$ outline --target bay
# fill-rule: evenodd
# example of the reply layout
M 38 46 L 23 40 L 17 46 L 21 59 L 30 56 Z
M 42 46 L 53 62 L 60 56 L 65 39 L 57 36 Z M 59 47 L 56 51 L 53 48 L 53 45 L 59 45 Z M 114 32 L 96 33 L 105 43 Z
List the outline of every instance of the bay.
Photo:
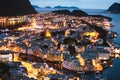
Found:
M 117 43 L 120 47 L 120 14 L 110 14 L 106 13 L 106 10 L 100 9 L 81 9 L 84 11 L 88 13 L 88 14 L 95 15 L 102 15 L 107 16 L 112 18 L 112 19 L 111 23 L 115 26 L 110 29 L 112 30 L 110 31 L 117 32 L 118 36 L 114 41 L 116 42 L 114 43 Z
M 88 13 L 88 14 L 97 15 L 102 15 L 107 16 L 112 18 L 112 19 L 111 23 L 115 26 L 111 28 L 111 31 L 117 32 L 118 36 L 114 41 L 116 42 L 114 43 L 117 43 L 120 47 L 120 14 L 110 14 L 106 13 L 106 10 L 96 9 L 84 9 L 82 10 Z M 107 80 L 120 80 L 120 75 L 119 77 L 120 71 L 120 59 L 116 58 L 113 60 L 113 66 L 108 68 L 107 69 L 103 71 L 103 75 L 105 76 Z

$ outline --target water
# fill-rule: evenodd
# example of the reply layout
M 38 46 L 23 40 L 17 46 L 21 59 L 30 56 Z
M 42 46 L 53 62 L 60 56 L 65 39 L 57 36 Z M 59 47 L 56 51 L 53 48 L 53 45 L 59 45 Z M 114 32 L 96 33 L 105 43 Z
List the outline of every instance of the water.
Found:
M 120 72 L 120 59 L 114 59 L 113 62 L 113 67 L 111 67 L 107 68 L 104 72 L 107 72 L 105 74 L 108 80 L 120 80 L 120 74 L 119 76 Z
M 113 19 L 111 23 L 116 27 L 112 27 L 111 30 L 117 32 L 118 36 L 115 40 L 116 43 L 120 45 L 120 14 L 103 14 L 103 15 L 111 17 Z
M 113 63 L 113 67 L 107 69 L 106 72 L 107 72 L 106 75 L 108 79 L 109 80 L 120 80 L 120 75 L 119 77 L 120 71 L 120 59 L 114 59 Z M 111 17 L 113 19 L 111 23 L 116 27 L 112 27 L 111 30 L 117 32 L 118 36 L 115 40 L 116 43 L 120 45 L 120 14 L 112 14 L 100 13 L 103 15 Z
M 116 43 L 120 45 L 120 14 L 109 14 L 105 13 L 105 10 L 103 10 L 93 9 L 95 10 L 91 9 L 93 10 L 88 9 L 84 9 L 84 11 L 90 14 L 101 14 L 102 15 L 111 17 L 113 19 L 111 23 L 116 27 L 112 27 L 111 30 L 118 33 L 118 36 L 115 40 Z M 104 71 L 103 72 L 104 75 L 106 76 L 107 80 L 120 80 L 120 75 L 119 77 L 120 71 L 120 59 L 114 59 L 113 62 L 113 67 L 110 67 L 108 68 Z M 5 34 L 1 34 L 0 37 L 1 40 L 3 38 L 6 37 Z M 48 12 L 53 10 L 46 10 L 48 11 L 44 10 L 43 12 Z M 42 12 L 42 10 L 38 10 L 41 12 Z
M 120 14 L 109 14 L 105 12 L 107 10 L 101 9 L 81 9 L 84 11 L 88 13 L 88 14 L 97 15 L 98 14 L 110 17 L 113 19 L 111 22 L 115 27 L 113 27 L 112 26 L 111 31 L 117 32 L 118 33 L 118 37 L 114 40 L 115 42 L 116 43 L 120 45 Z M 38 12 L 43 13 L 49 12 L 55 10 L 59 10 L 57 9 L 41 9 L 37 10 Z M 74 9 L 69 9 L 71 11 Z
M 97 9 L 84 9 L 83 11 L 87 12 L 88 14 L 92 14 L 97 15 L 98 14 L 110 17 L 113 19 L 111 22 L 115 27 L 113 27 L 112 26 L 111 31 L 117 32 L 118 36 L 114 41 L 118 44 L 120 45 L 120 14 L 107 14 L 105 11 L 107 10 Z M 102 75 L 104 75 L 107 79 L 108 80 L 120 80 L 120 75 L 119 77 L 120 71 L 120 59 L 114 59 L 113 62 L 113 67 L 110 67 L 105 70 L 104 70 Z M 48 9 L 47 11 L 49 11 Z
M 111 28 L 111 31 L 117 32 L 118 36 L 115 40 L 116 43 L 120 45 L 120 14 L 108 14 L 104 11 L 106 10 L 91 9 L 93 10 L 88 9 L 84 9 L 84 11 L 90 14 L 95 14 L 95 15 L 99 14 L 110 17 L 114 20 L 111 21 L 111 23 L 115 26 Z M 113 62 L 113 67 L 111 67 L 107 68 L 104 72 L 103 70 L 103 75 L 105 75 L 107 79 L 108 80 L 120 80 L 120 75 L 119 77 L 120 71 L 120 59 L 114 59 Z
M 97 9 L 83 9 L 83 11 L 87 12 L 89 14 L 98 15 L 98 14 L 110 17 L 114 20 L 111 21 L 111 23 L 115 26 L 111 28 L 111 31 L 117 32 L 118 36 L 114 41 L 118 44 L 120 45 L 120 14 L 109 14 L 105 12 L 107 10 Z
M 43 8 L 39 9 L 35 9 L 40 13 L 46 13 L 57 10 L 66 10 L 66 8 L 46 8 Z M 73 11 L 75 9 L 70 8 L 67 8 L 68 9 L 70 10 L 68 11 Z M 76 10 L 78 10 L 77 8 Z

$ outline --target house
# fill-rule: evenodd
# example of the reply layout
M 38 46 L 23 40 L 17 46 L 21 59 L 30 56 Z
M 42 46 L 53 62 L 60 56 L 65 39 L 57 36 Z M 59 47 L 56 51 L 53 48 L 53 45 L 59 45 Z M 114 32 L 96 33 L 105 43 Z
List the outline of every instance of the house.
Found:
M 13 59 L 13 55 L 11 51 L 0 51 L 0 61 L 4 62 L 8 61 L 12 61 Z

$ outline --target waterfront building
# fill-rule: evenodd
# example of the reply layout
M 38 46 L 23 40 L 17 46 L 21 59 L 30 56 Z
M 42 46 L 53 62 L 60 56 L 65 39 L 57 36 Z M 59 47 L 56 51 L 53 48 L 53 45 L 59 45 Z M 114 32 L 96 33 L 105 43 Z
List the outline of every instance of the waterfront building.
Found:
M 14 59 L 13 54 L 11 51 L 0 51 L 0 61 L 4 62 L 8 61 L 6 62 L 13 61 L 13 57 Z
M 1 12 L 0 15 L 0 28 L 4 29 L 8 28 L 9 29 L 14 29 L 18 27 L 20 27 L 24 24 L 26 23 L 27 19 L 27 15 L 32 14 L 36 14 L 37 13 L 33 7 L 31 5 L 29 1 L 30 0 L 17 0 L 19 1 L 14 0 L 10 1 L 6 0 L 1 0 L 0 4 L 0 8 Z

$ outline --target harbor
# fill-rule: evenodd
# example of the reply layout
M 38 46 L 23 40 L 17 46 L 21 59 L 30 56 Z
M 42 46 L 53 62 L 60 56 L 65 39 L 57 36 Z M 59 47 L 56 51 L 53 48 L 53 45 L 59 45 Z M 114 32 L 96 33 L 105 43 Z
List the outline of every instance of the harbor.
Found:
M 1 55 L 0 53 L 1 58 L 0 58 L 2 62 L 12 62 L 10 61 L 17 62 L 21 62 L 24 67 L 28 70 L 27 76 L 30 78 L 38 79 L 39 78 L 51 78 L 48 75 L 58 74 L 59 75 L 63 74 L 63 78 L 68 79 L 72 78 L 69 75 L 71 74 L 65 74 L 66 70 L 71 71 L 75 72 L 75 76 L 73 76 L 72 79 L 76 78 L 76 76 L 79 80 L 80 78 L 85 80 L 87 79 L 86 74 L 90 72 L 91 73 L 95 76 L 93 77 L 94 79 L 96 75 L 94 75 L 95 73 L 99 72 L 99 74 L 103 72 L 106 68 L 111 66 L 114 58 L 119 58 L 120 56 L 120 48 L 113 45 L 112 41 L 115 37 L 116 39 L 116 34 L 113 33 L 109 30 L 111 27 L 108 19 L 103 18 L 93 17 L 80 17 L 50 13 L 45 13 L 47 14 L 43 14 L 29 15 L 28 17 L 29 23 L 25 25 L 24 26 L 14 30 L 8 30 L 5 35 L 7 36 L 3 38 L 1 38 L 0 43 L 1 41 L 0 45 Z M 6 55 L 1 53 L 5 51 L 12 52 L 13 55 L 10 55 L 6 57 L 3 57 Z M 44 72 L 41 75 L 40 71 Z M 100 80 L 104 77 L 99 77 Z M 37 67 L 34 67 L 35 63 Z M 34 70 L 34 73 L 30 72 Z M 64 71 L 63 69 L 66 69 L 65 72 Z M 113 34 L 113 37 L 109 37 L 112 36 Z

